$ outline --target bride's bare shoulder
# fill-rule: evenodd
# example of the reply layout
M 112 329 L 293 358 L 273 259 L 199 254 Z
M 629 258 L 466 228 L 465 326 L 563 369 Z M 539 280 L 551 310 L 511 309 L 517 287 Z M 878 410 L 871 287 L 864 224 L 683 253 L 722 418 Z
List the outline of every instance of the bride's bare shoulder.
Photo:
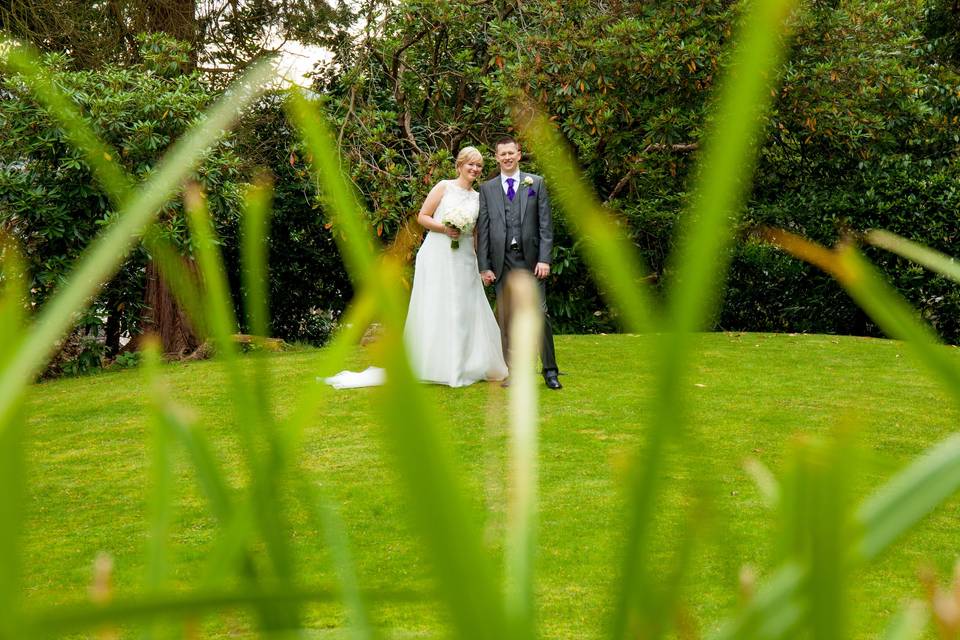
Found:
M 442 195 L 446 191 L 447 187 L 452 181 L 450 180 L 441 180 L 434 185 L 431 190 L 431 194 L 435 194 Z

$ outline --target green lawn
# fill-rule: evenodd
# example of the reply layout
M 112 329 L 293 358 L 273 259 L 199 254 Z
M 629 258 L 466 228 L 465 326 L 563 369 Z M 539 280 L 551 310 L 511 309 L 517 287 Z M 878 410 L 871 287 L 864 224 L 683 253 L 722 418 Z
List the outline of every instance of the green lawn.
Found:
M 778 473 L 797 435 L 826 433 L 838 423 L 855 429 L 861 452 L 856 468 L 856 495 L 862 496 L 921 451 L 949 433 L 959 415 L 940 388 L 920 372 L 901 343 L 863 338 L 753 334 L 708 334 L 699 339 L 699 363 L 691 379 L 689 415 L 695 427 L 694 445 L 673 451 L 667 466 L 670 488 L 656 527 L 657 555 L 650 560 L 668 566 L 671 544 L 689 521 L 689 481 L 694 475 L 707 478 L 715 502 L 690 580 L 685 588 L 686 608 L 702 632 L 737 608 L 738 572 L 744 563 L 771 568 L 776 519 L 741 466 L 745 457 L 756 457 Z M 540 626 L 546 638 L 597 638 L 602 634 L 609 611 L 621 527 L 622 483 L 645 430 L 645 404 L 650 394 L 652 337 L 614 336 L 558 336 L 557 347 L 565 390 L 542 393 L 538 581 Z M 139 372 L 127 371 L 37 384 L 28 402 L 30 500 L 26 530 L 26 585 L 32 606 L 86 599 L 94 556 L 104 550 L 115 558 L 117 592 L 134 594 L 143 582 L 149 433 L 144 414 L 144 386 Z M 381 446 L 371 406 L 372 390 L 335 391 L 306 434 L 302 462 L 337 500 L 347 525 L 364 588 L 414 590 L 426 600 L 414 603 L 381 602 L 370 605 L 376 622 L 395 637 L 443 637 L 443 614 L 430 600 L 431 580 L 405 519 L 405 508 Z M 429 393 L 445 416 L 449 437 L 477 506 L 492 557 L 499 558 L 505 502 L 506 392 L 497 385 L 479 384 L 465 389 L 429 388 Z M 906 597 L 922 597 L 917 568 L 930 563 L 945 582 L 957 555 L 955 528 L 958 502 L 953 499 L 868 570 L 856 574 L 851 596 L 855 637 L 875 636 Z M 239 444 L 223 397 L 226 385 L 217 362 L 166 366 L 164 372 L 178 400 L 198 412 L 222 462 L 242 485 Z M 178 508 L 173 545 L 176 586 L 185 588 L 198 580 L 214 528 L 184 457 L 178 461 Z M 319 351 L 308 350 L 272 355 L 275 411 L 282 416 L 294 406 L 297 383 L 313 377 Z M 303 584 L 334 585 L 330 564 L 317 535 L 293 512 L 298 563 Z M 309 626 L 319 631 L 335 629 L 345 621 L 340 606 L 320 605 L 308 609 Z M 211 636 L 243 635 L 247 620 L 239 613 L 204 622 Z M 366 366 L 368 354 L 360 349 L 352 365 Z

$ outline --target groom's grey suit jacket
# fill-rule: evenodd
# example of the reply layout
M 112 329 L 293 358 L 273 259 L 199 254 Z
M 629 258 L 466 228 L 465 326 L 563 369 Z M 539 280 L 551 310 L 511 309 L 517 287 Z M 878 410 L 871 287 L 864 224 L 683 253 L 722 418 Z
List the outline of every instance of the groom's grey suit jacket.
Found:
M 519 240 L 522 247 L 524 261 L 532 272 L 537 262 L 551 263 L 553 236 L 551 212 L 549 197 L 541 176 L 520 171 L 516 197 L 519 201 L 521 236 Z M 479 211 L 477 224 L 478 242 L 477 249 L 479 271 L 491 270 L 499 279 L 503 270 L 507 245 L 506 199 L 499 172 L 496 177 L 481 184 L 479 191 Z M 528 175 L 534 182 L 529 186 L 523 185 L 523 181 Z

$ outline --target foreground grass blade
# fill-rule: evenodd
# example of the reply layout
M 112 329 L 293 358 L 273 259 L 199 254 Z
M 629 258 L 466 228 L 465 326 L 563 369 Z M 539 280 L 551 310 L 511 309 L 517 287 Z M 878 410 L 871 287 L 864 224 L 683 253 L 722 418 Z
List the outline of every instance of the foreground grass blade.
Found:
M 250 188 L 246 196 L 243 223 L 242 246 L 242 256 L 246 318 L 252 334 L 259 337 L 268 337 L 268 307 L 266 285 L 268 279 L 266 242 L 268 219 L 272 196 L 272 183 L 266 175 L 261 175 Z
M 872 494 L 855 512 L 855 527 L 859 536 L 843 555 L 854 566 L 874 560 L 898 538 L 908 531 L 960 489 L 960 434 L 956 434 L 934 446 Z M 721 640 L 759 636 L 772 638 L 783 637 L 794 629 L 805 609 L 799 596 L 807 575 L 803 568 L 795 563 L 787 563 L 759 590 L 757 596 L 744 611 L 722 627 L 712 639 Z M 775 634 L 759 633 L 757 629 L 777 629 Z
M 156 224 L 149 227 L 143 239 L 143 244 L 152 259 L 158 267 L 161 275 L 173 294 L 177 303 L 187 315 L 191 326 L 202 341 L 211 334 L 203 306 L 203 296 L 198 277 L 187 266 L 192 258 L 181 254 L 173 242 L 162 234 Z
M 952 257 L 906 239 L 890 232 L 881 230 L 874 230 L 864 234 L 864 239 L 870 244 L 890 251 L 919 264 L 956 282 L 960 283 L 960 264 Z
M 922 602 L 910 602 L 891 620 L 882 640 L 917 640 L 922 637 L 929 618 L 929 612 Z
M 809 576 L 806 599 L 810 604 L 809 622 L 812 636 L 815 640 L 839 640 L 846 637 L 846 611 L 844 607 L 848 569 L 849 529 L 847 495 L 849 491 L 853 449 L 847 439 L 841 435 L 833 442 L 813 447 L 805 475 L 811 508 L 810 517 L 803 525 L 809 536 Z
M 243 371 L 232 336 L 236 329 L 236 322 L 231 303 L 222 262 L 218 253 L 203 195 L 196 185 L 190 185 L 185 192 L 185 204 L 196 256 L 204 282 L 207 301 L 207 311 L 218 357 L 222 362 L 230 387 L 238 429 L 243 441 L 250 480 L 251 505 L 264 540 L 276 579 L 285 586 L 292 586 L 294 578 L 294 564 L 278 486 L 276 450 L 262 451 L 261 438 L 269 439 L 270 426 Z M 264 624 L 273 629 L 292 629 L 298 626 L 298 614 L 294 609 L 282 608 L 264 620 Z
M 788 563 L 775 572 L 770 579 L 763 584 L 747 607 L 735 617 L 723 624 L 719 630 L 711 636 L 711 640 L 727 640 L 753 638 L 773 639 L 785 636 L 800 623 L 806 609 L 798 596 L 807 576 L 801 567 L 795 563 Z
M 440 435 L 439 419 L 410 370 L 403 343 L 402 332 L 405 305 L 397 285 L 401 280 L 399 267 L 389 260 L 377 261 L 372 243 L 373 234 L 363 215 L 353 190 L 341 172 L 338 154 L 328 127 L 312 105 L 297 93 L 293 93 L 288 104 L 291 117 L 303 136 L 312 156 L 312 166 L 331 207 L 339 246 L 357 289 L 363 291 L 366 283 L 377 297 L 385 330 L 381 342 L 381 355 L 387 371 L 388 382 L 377 396 L 384 427 L 384 439 L 392 451 L 401 480 L 406 488 L 414 523 L 424 540 L 426 550 L 437 575 L 441 594 L 450 608 L 457 635 L 464 638 L 507 638 L 505 616 L 494 582 L 492 568 L 483 551 L 480 532 L 469 514 L 464 490 Z
M 298 605 L 313 602 L 335 602 L 339 595 L 336 589 L 319 587 L 291 589 L 253 589 L 241 592 L 200 591 L 164 596 L 153 596 L 148 599 L 116 599 L 103 605 L 93 606 L 87 603 L 76 605 L 62 605 L 53 609 L 30 613 L 25 617 L 23 638 L 40 638 L 98 628 L 105 625 L 141 623 L 159 619 L 166 620 L 193 618 L 203 614 L 231 609 L 242 609 Z M 397 590 L 380 590 L 365 593 L 363 597 L 376 602 L 422 602 L 428 599 L 429 594 Z
M 721 85 L 719 104 L 715 117 L 716 126 L 707 138 L 692 208 L 681 227 L 678 248 L 670 259 L 675 275 L 670 284 L 662 345 L 658 358 L 658 373 L 649 435 L 633 480 L 628 508 L 628 524 L 613 621 L 613 637 L 618 640 L 657 626 L 658 611 L 650 604 L 655 602 L 649 558 L 650 527 L 653 522 L 668 437 L 678 435 L 682 424 L 681 408 L 685 401 L 683 392 L 691 347 L 691 332 L 701 328 L 713 311 L 728 263 L 727 248 L 755 162 L 756 142 L 764 116 L 771 100 L 771 85 L 782 60 L 787 19 L 795 4 L 789 0 L 766 0 L 751 4 L 733 54 L 732 71 Z
M 55 347 L 55 342 L 72 326 L 74 316 L 115 272 L 126 255 L 159 210 L 180 187 L 182 181 L 210 147 L 238 117 L 240 110 L 250 103 L 272 80 L 274 73 L 268 61 L 255 66 L 211 111 L 206 119 L 200 123 L 186 136 L 174 144 L 158 165 L 152 178 L 132 193 L 121 207 L 118 221 L 112 225 L 88 247 L 65 283 L 45 305 L 26 340 L 0 374 L 0 431 L 4 428 L 18 398 L 27 384 L 37 375 Z
M 385 431 L 385 439 L 392 452 L 409 500 L 411 513 L 439 582 L 439 592 L 450 608 L 457 637 L 497 640 L 510 637 L 501 600 L 494 582 L 492 568 L 483 550 L 480 531 L 467 506 L 466 494 L 449 452 L 443 444 L 436 409 L 427 399 L 410 369 L 403 344 L 401 314 L 401 298 L 396 284 L 400 275 L 399 267 L 391 269 L 384 263 L 379 284 L 385 323 L 381 344 L 388 382 L 378 395 L 378 407 Z
M 543 326 L 543 317 L 540 307 L 540 293 L 533 277 L 523 271 L 511 273 L 506 285 L 512 311 L 510 327 L 511 360 L 509 369 L 512 373 L 509 397 L 510 439 L 509 452 L 509 495 L 505 552 L 506 564 L 506 610 L 515 638 L 535 639 L 535 609 L 534 568 L 536 544 L 538 425 L 536 367 Z
M 119 206 L 134 184 L 134 180 L 116 160 L 116 152 L 100 140 L 71 100 L 56 87 L 49 69 L 44 66 L 38 53 L 27 45 L 21 43 L 13 45 L 0 34 L 0 53 L 0 66 L 12 73 L 18 74 L 34 96 L 60 124 L 69 143 L 82 152 L 92 172 L 115 206 Z M 7 50 L 4 45 L 11 45 Z
M 296 90 L 292 90 L 286 103 L 289 115 L 310 150 L 310 163 L 328 204 L 327 211 L 333 220 L 338 245 L 356 289 L 361 289 L 370 278 L 375 265 L 374 234 L 361 213 L 362 207 L 353 187 L 342 175 L 340 155 L 327 125 L 311 104 Z
M 760 232 L 761 237 L 798 258 L 820 268 L 834 277 L 889 337 L 905 341 L 923 366 L 938 380 L 943 384 L 945 390 L 960 404 L 960 369 L 947 350 L 940 346 L 934 332 L 918 318 L 916 313 L 904 299 L 889 285 L 869 262 L 850 244 L 842 244 L 832 251 L 789 232 L 775 229 L 767 229 Z
M 306 474 L 300 474 L 300 488 L 302 499 L 315 526 L 323 534 L 323 538 L 332 556 L 334 567 L 341 589 L 341 597 L 347 607 L 350 636 L 355 640 L 369 640 L 377 637 L 370 620 L 361 590 L 349 547 L 345 527 L 333 502 L 321 489 L 308 481 Z
M 629 332 L 637 333 L 651 331 L 654 325 L 654 307 L 652 297 L 646 285 L 646 270 L 640 263 L 634 247 L 610 212 L 605 210 L 591 191 L 585 185 L 584 179 L 576 167 L 576 162 L 566 143 L 548 119 L 537 111 L 534 116 L 521 125 L 523 132 L 544 171 L 554 197 L 577 236 L 584 240 L 585 258 L 595 279 L 599 282 L 607 300 L 618 313 L 620 325 Z
M 931 448 L 864 502 L 855 515 L 861 531 L 861 537 L 855 549 L 856 556 L 866 561 L 873 560 L 896 540 L 960 489 L 960 434 L 950 437 Z
M 151 480 L 147 503 L 148 525 L 146 576 L 145 585 L 147 593 L 155 594 L 160 591 L 167 576 L 169 559 L 166 551 L 171 526 L 173 507 L 173 477 L 171 455 L 171 440 L 165 425 L 162 405 L 162 394 L 159 389 L 158 374 L 160 366 L 159 345 L 155 339 L 147 339 L 143 346 L 143 368 L 148 388 L 152 389 L 150 406 L 151 426 Z M 149 627 L 143 637 L 150 638 L 155 637 L 155 628 Z
M 21 626 L 22 587 L 22 550 L 21 537 L 24 529 L 25 503 L 27 498 L 26 477 L 25 426 L 21 400 L 15 405 L 7 428 L 0 430 L 0 515 L 0 638 L 24 638 Z M 28 300 L 21 256 L 15 244 L 8 237 L 0 236 L 0 364 L 5 365 L 23 339 L 24 301 Z

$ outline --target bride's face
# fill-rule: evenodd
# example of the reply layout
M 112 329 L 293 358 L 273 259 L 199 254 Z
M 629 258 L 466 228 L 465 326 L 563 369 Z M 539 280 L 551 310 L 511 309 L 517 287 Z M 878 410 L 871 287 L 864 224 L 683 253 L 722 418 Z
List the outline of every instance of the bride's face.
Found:
M 483 168 L 483 163 L 482 159 L 475 159 L 477 158 L 469 160 L 460 166 L 459 175 L 469 182 L 473 182 L 475 180 L 481 175 Z

